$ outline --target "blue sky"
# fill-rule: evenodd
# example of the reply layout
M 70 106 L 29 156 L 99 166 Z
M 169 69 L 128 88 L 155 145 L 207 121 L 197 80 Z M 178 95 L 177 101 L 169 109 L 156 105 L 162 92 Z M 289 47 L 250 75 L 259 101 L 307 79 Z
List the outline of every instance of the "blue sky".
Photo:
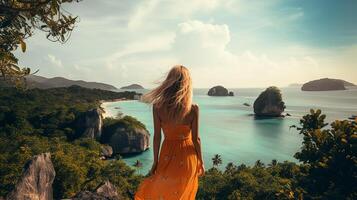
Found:
M 81 18 L 69 41 L 63 45 L 47 41 L 43 33 L 36 32 L 35 36 L 28 40 L 28 51 L 24 53 L 17 52 L 22 64 L 40 70 L 39 74 L 48 77 L 61 76 L 73 79 L 79 79 L 109 83 L 118 87 L 132 83 L 138 83 L 152 88 L 165 74 L 170 67 L 176 64 L 183 64 L 190 68 L 193 77 L 194 87 L 210 87 L 217 84 L 221 84 L 227 87 L 266 87 L 272 85 L 285 86 L 291 83 L 301 83 L 311 80 L 325 77 L 340 78 L 357 83 L 357 1 L 351 0 L 207 0 L 126 0 L 122 1 L 112 0 L 99 1 L 86 0 L 66 6 L 67 10 Z

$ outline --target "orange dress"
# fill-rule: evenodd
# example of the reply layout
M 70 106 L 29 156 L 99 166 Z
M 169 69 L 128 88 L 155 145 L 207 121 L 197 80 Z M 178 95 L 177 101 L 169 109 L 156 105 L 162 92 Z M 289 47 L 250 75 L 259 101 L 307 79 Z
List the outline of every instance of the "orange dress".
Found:
M 148 177 L 141 183 L 135 195 L 135 200 L 194 200 L 195 198 L 198 187 L 198 172 L 199 160 L 194 146 L 192 140 L 192 132 L 189 125 L 180 125 L 162 124 L 163 133 L 165 137 L 161 147 L 157 168 L 155 174 Z

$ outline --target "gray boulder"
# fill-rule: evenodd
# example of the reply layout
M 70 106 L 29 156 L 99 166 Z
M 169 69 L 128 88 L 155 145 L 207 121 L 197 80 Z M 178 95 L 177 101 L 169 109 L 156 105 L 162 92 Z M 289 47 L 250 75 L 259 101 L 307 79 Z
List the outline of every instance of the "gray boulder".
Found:
M 7 200 L 53 200 L 53 195 L 52 184 L 54 180 L 55 176 L 55 171 L 51 159 L 50 153 L 45 153 L 35 156 L 29 161 L 25 164 L 23 172 L 21 177 L 17 183 L 14 190 L 7 196 Z
M 149 133 L 146 129 L 138 128 L 130 129 L 122 127 L 123 128 L 117 128 L 114 133 L 111 137 L 109 143 L 109 144 L 113 149 L 114 153 L 124 154 L 133 153 L 137 153 L 142 152 L 148 149 L 149 147 L 149 139 L 150 134 Z
M 253 106 L 254 108 L 255 115 L 259 117 L 280 117 L 285 108 L 285 104 L 282 100 L 282 96 L 280 91 L 277 87 L 273 86 L 266 89 L 266 90 L 261 93 L 255 101 Z
M 101 152 L 100 154 L 106 158 L 110 158 L 112 156 L 113 152 L 113 148 L 111 146 L 107 145 L 102 145 L 101 148 Z
M 94 191 L 85 191 L 79 192 L 76 196 L 71 199 L 73 200 L 119 200 L 124 199 L 119 195 L 115 186 L 108 181 L 107 181 L 101 185 Z
M 218 85 L 219 86 L 215 86 L 211 88 L 210 88 L 207 94 L 209 96 L 234 96 L 234 93 L 232 92 L 228 92 L 228 90 L 222 86 Z

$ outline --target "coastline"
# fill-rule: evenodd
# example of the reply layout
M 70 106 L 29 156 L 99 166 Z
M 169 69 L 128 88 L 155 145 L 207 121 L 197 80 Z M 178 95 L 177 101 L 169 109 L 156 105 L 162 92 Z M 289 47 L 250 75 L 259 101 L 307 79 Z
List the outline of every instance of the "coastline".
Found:
M 115 117 L 115 114 L 109 111 L 108 106 L 109 103 L 111 103 L 123 101 L 133 101 L 132 99 L 120 98 L 121 99 L 105 100 L 101 100 L 99 101 L 100 105 L 99 106 L 102 111 L 102 115 L 103 119 L 111 117 L 113 117 L 111 118 Z

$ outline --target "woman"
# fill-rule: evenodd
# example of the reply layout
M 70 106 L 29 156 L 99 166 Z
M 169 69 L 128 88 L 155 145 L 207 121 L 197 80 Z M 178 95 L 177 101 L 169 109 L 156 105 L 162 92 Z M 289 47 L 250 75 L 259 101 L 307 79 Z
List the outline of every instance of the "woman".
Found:
M 201 145 L 198 130 L 199 111 L 198 106 L 192 104 L 192 81 L 188 69 L 181 64 L 172 68 L 164 81 L 160 86 L 143 96 L 142 100 L 153 105 L 154 131 L 153 152 L 154 150 L 154 162 L 149 174 L 151 175 L 143 181 L 139 187 L 135 195 L 135 200 L 194 200 L 198 187 L 198 177 L 203 175 L 205 170 L 201 150 Z M 165 137 L 160 150 L 161 138 L 161 128 Z

